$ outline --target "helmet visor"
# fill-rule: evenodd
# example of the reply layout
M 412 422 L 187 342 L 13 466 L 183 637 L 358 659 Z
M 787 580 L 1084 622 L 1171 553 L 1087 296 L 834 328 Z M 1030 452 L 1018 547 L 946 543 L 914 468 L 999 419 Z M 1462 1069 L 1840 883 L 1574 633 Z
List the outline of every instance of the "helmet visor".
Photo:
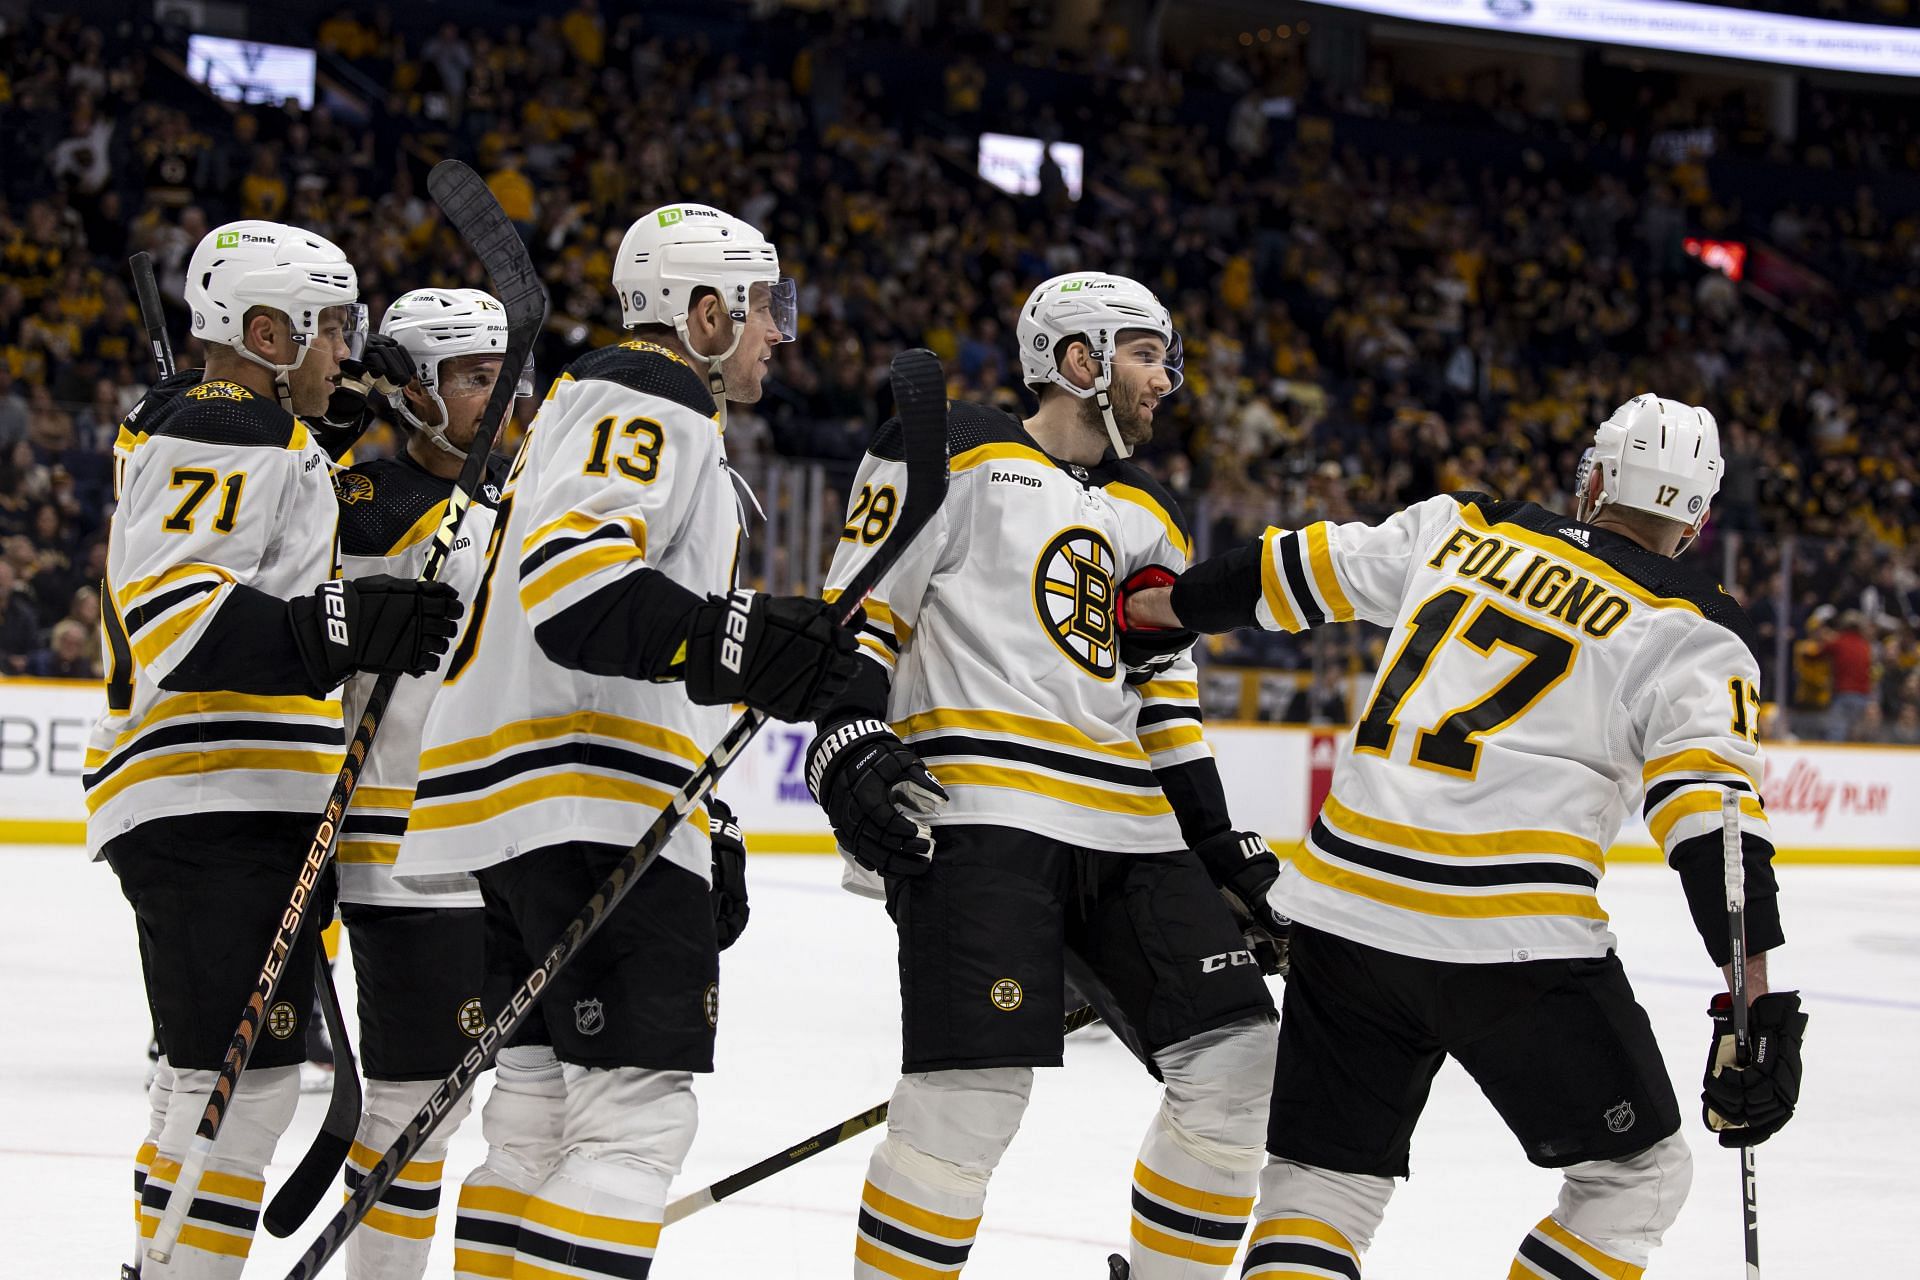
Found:
M 339 337 L 346 349 L 346 359 L 362 359 L 369 328 L 367 305 L 359 303 L 328 305 L 319 312 L 313 333 L 292 332 L 293 340 L 303 346 L 310 345 L 315 338 L 327 338 L 337 322 Z
M 783 276 L 771 284 L 756 282 L 750 287 L 749 298 L 750 306 L 757 311 L 763 304 L 768 308 L 772 322 L 782 342 L 793 342 L 798 336 L 797 322 L 798 308 L 796 283 L 791 277 Z

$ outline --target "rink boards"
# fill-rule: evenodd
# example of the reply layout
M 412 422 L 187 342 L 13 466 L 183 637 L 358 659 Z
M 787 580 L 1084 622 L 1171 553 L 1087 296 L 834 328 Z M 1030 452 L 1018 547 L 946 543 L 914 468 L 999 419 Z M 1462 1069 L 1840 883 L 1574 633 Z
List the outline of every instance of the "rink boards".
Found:
M 1769 744 L 1763 791 L 1782 861 L 1844 863 L 1920 864 L 1920 748 L 1826 744 Z M 0 679 L 0 843 L 80 843 L 84 837 L 83 764 L 86 738 L 101 696 L 99 685 L 71 681 Z M 1208 728 L 1237 823 L 1262 831 L 1282 853 L 1301 840 L 1329 785 L 1341 734 L 1271 725 L 1216 723 Z M 811 729 L 775 723 L 764 730 L 727 776 L 721 789 L 760 853 L 831 853 L 833 842 L 821 812 L 804 785 L 804 757 Z M 1653 859 L 1652 840 L 1636 816 L 1608 856 L 1616 860 Z

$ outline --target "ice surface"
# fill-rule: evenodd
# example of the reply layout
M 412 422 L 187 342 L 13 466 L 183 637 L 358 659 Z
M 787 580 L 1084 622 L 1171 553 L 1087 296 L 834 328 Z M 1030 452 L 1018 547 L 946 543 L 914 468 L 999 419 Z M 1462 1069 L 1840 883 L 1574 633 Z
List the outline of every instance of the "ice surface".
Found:
M 108 1280 L 130 1253 L 131 1157 L 144 1132 L 143 1049 L 148 1034 L 130 913 L 110 872 L 71 847 L 0 850 L 0 1199 L 5 1277 Z M 1768 1277 L 1916 1275 L 1906 1228 L 1917 1186 L 1908 1146 L 1915 1134 L 1913 1066 L 1920 1054 L 1920 869 L 1783 867 L 1789 946 L 1773 965 L 1776 985 L 1801 984 L 1810 1010 L 1806 1096 L 1798 1119 L 1759 1152 L 1763 1253 Z M 718 1074 L 698 1082 L 703 1126 L 677 1193 L 696 1188 L 888 1097 L 897 1067 L 897 1010 L 891 929 L 879 905 L 840 892 L 836 859 L 757 856 L 752 862 L 753 925 L 724 959 Z M 1065 1070 L 1042 1072 L 1024 1125 L 995 1181 L 968 1280 L 1102 1280 L 1104 1254 L 1125 1242 L 1130 1164 L 1157 1099 L 1156 1086 L 1111 1038 L 1074 1039 Z M 1365 1267 L 1369 1280 L 1504 1276 L 1515 1243 L 1552 1205 L 1558 1179 L 1529 1165 L 1466 1075 L 1447 1066 L 1414 1144 L 1414 1178 L 1399 1191 Z M 1667 1051 L 1697 1161 L 1693 1194 L 1649 1273 L 1657 1280 L 1741 1275 L 1737 1157 L 1716 1147 L 1697 1122 L 1697 1077 L 1706 1052 L 1704 1007 L 1718 980 L 1693 933 L 1676 880 L 1661 867 L 1627 864 L 1612 870 L 1603 889 L 1631 976 Z M 855 1207 L 873 1135 L 864 1135 L 666 1231 L 657 1277 L 842 1277 L 849 1274 Z M 432 1277 L 450 1274 L 453 1181 L 480 1158 L 477 1117 L 454 1137 Z M 270 1194 L 317 1129 L 326 1099 L 307 1096 L 269 1176 Z M 320 1222 L 288 1241 L 260 1237 L 247 1275 L 279 1277 Z

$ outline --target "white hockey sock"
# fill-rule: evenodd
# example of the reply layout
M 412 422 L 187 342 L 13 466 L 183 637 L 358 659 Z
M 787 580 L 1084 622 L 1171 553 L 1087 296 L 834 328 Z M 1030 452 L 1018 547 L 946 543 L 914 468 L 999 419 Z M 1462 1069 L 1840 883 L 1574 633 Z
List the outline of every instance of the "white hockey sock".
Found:
M 1335 1172 L 1275 1157 L 1260 1171 L 1260 1198 L 1241 1276 L 1249 1280 L 1361 1280 L 1360 1255 L 1369 1247 L 1396 1185 L 1391 1178 Z
M 298 1067 L 245 1071 L 228 1108 L 215 1152 L 202 1175 L 184 1225 L 168 1263 L 142 1258 L 141 1280 L 238 1280 L 256 1231 L 264 1192 L 263 1173 L 279 1136 L 289 1124 L 298 1099 Z M 205 1070 L 176 1070 L 167 1102 L 166 1119 L 143 1191 L 143 1236 L 152 1237 L 182 1168 L 177 1154 L 187 1149 L 218 1073 Z
M 669 1181 L 666 1175 L 571 1153 L 523 1206 L 512 1275 L 547 1276 L 557 1274 L 581 1280 L 646 1280 L 657 1248 Z
M 1581 1276 L 1584 1280 L 1640 1280 L 1645 1267 L 1614 1256 L 1576 1235 L 1549 1216 L 1536 1225 L 1521 1242 L 1508 1274 L 1510 1280 L 1559 1280 L 1563 1277 Z
M 469 1174 L 460 1189 L 456 1219 L 454 1280 L 493 1280 L 510 1275 L 522 1211 L 527 1200 L 559 1163 L 565 1096 L 562 1069 L 548 1046 L 505 1048 L 498 1057 L 494 1085 L 481 1116 L 482 1132 L 489 1145 L 486 1160 Z
M 1132 1181 L 1131 1263 L 1134 1280 L 1209 1280 L 1229 1274 L 1254 1203 L 1258 1167 L 1224 1169 L 1198 1158 L 1170 1127 L 1163 1112 L 1157 1113 L 1141 1146 Z
M 348 1236 L 345 1247 L 348 1280 L 419 1280 L 425 1271 L 437 1221 L 445 1154 L 451 1135 L 470 1108 L 470 1091 L 374 1204 L 357 1230 Z M 438 1081 L 406 1082 L 371 1080 L 366 1083 L 364 1113 L 347 1162 L 345 1178 L 349 1189 L 355 1189 L 438 1086 Z
M 984 1208 L 986 1180 L 907 1146 L 890 1136 L 879 1146 L 871 1160 L 858 1215 L 854 1273 L 856 1280 L 924 1280 L 931 1275 L 957 1275 L 965 1265 L 978 1230 Z

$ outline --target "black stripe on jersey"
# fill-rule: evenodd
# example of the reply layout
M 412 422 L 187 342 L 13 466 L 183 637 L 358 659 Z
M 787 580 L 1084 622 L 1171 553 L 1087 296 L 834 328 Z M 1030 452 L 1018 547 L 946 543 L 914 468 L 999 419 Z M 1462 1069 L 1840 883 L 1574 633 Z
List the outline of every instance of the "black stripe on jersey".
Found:
M 408 814 L 364 813 L 350 809 L 341 824 L 342 836 L 389 836 L 397 838 L 405 835 L 408 825 Z
M 1303 624 L 1309 628 L 1321 625 L 1326 622 L 1326 614 L 1321 610 L 1313 593 L 1301 558 L 1299 534 L 1289 533 L 1278 540 L 1282 566 L 1290 593 L 1299 605 Z
M 518 1239 L 520 1224 L 517 1219 L 502 1221 L 496 1219 L 473 1216 L 472 1211 L 462 1209 L 457 1214 L 454 1234 L 456 1241 L 466 1241 L 511 1250 Z
M 1558 1252 L 1535 1235 L 1530 1234 L 1522 1240 L 1519 1251 L 1520 1256 L 1539 1270 L 1559 1280 L 1594 1280 L 1595 1273 L 1583 1265 Z
M 1643 814 L 1649 814 L 1668 797 L 1682 788 L 1704 785 L 1710 785 L 1752 794 L 1753 788 L 1744 780 L 1726 776 L 1702 777 L 1668 776 L 1647 789 L 1643 807 Z
M 646 1280 L 652 1261 L 651 1257 L 625 1254 L 547 1235 L 532 1223 L 522 1222 L 517 1241 L 517 1252 L 604 1276 L 617 1277 L 621 1280 Z
M 1150 1198 L 1137 1187 L 1132 1190 L 1132 1208 L 1137 1215 L 1167 1230 L 1204 1239 L 1223 1241 L 1238 1241 L 1245 1232 L 1246 1220 L 1230 1221 L 1199 1216 L 1179 1208 L 1168 1206 Z
M 161 748 L 197 742 L 205 748 L 222 749 L 246 742 L 261 741 L 319 744 L 337 751 L 344 750 L 345 736 L 338 726 L 289 723 L 252 720 L 200 720 L 196 719 L 166 724 L 142 735 L 108 760 L 94 773 L 83 775 L 83 787 L 90 788 L 105 780 L 136 757 Z
M 170 590 L 128 611 L 124 618 L 128 637 L 136 635 L 146 626 L 175 606 L 195 596 L 209 593 L 218 589 L 219 583 L 210 581 L 193 583 Z
M 1130 764 L 1071 752 L 956 733 L 940 732 L 935 736 L 915 738 L 911 744 L 914 751 L 924 759 L 960 756 L 982 756 L 1038 766 L 1097 781 L 1128 786 L 1157 788 L 1159 783 L 1150 766 Z
M 377 1203 L 419 1212 L 436 1211 L 442 1194 L 439 1183 L 429 1187 L 410 1187 L 392 1183 L 377 1198 Z M 365 1175 L 349 1165 L 345 1170 L 345 1183 L 349 1191 L 357 1190 L 365 1179 Z
M 876 1241 L 932 1263 L 949 1266 L 966 1262 L 970 1253 L 971 1244 L 944 1244 L 882 1220 L 863 1206 L 858 1213 L 858 1227 L 861 1233 Z
M 611 770 L 678 788 L 691 776 L 692 770 L 641 753 L 594 742 L 569 742 L 519 751 L 482 766 L 420 780 L 416 792 L 416 800 L 448 797 L 484 790 L 523 773 L 542 768 L 567 765 Z
M 1545 862 L 1486 865 L 1463 865 L 1427 862 L 1395 854 L 1357 843 L 1333 832 L 1322 820 L 1316 819 L 1310 838 L 1316 848 L 1372 870 L 1431 884 L 1466 887 L 1510 886 L 1537 883 L 1555 883 L 1597 888 L 1599 877 L 1585 868 Z
M 531 575 L 548 562 L 580 546 L 591 542 L 627 538 L 629 534 L 625 527 L 616 523 L 601 526 L 590 534 L 570 537 L 550 539 L 520 561 L 520 573 L 523 579 Z
M 1175 721 L 1201 721 L 1202 715 L 1199 705 L 1191 703 L 1171 703 L 1143 706 L 1137 720 L 1137 730 L 1144 731 L 1154 726 Z
M 897 655 L 900 648 L 899 640 L 890 632 L 882 629 L 870 621 L 862 626 L 860 633 L 872 638 L 882 645 L 891 653 Z
M 1274 1240 L 1256 1244 L 1249 1250 L 1243 1266 L 1247 1272 L 1261 1266 L 1293 1264 L 1317 1268 L 1351 1280 L 1360 1280 L 1360 1270 L 1352 1258 L 1343 1252 L 1320 1245 L 1296 1241 Z

